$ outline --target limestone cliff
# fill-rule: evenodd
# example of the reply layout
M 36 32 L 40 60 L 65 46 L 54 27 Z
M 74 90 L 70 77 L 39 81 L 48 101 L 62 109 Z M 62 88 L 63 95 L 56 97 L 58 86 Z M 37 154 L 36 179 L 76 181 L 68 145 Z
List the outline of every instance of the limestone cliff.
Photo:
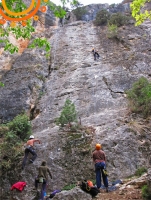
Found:
M 34 163 L 26 166 L 25 170 L 20 173 L 20 180 L 27 181 L 28 187 L 24 193 L 17 198 L 21 200 L 29 200 L 34 199 L 34 194 L 31 190 L 36 174 L 36 169 L 40 164 L 42 159 L 46 159 L 53 175 L 53 179 L 50 182 L 49 190 L 60 189 L 64 186 L 78 181 L 85 178 L 91 179 L 95 179 L 95 175 L 91 155 L 96 142 L 101 143 L 107 156 L 107 164 L 110 180 L 126 177 L 134 173 L 139 166 L 144 166 L 148 167 L 151 163 L 151 131 L 150 127 L 151 119 L 142 119 L 131 114 L 128 106 L 128 102 L 125 93 L 139 77 L 143 76 L 150 80 L 151 72 L 150 44 L 151 26 L 150 20 L 136 28 L 133 23 L 119 29 L 117 40 L 112 40 L 107 37 L 107 32 L 106 27 L 95 27 L 92 21 L 76 21 L 67 24 L 62 27 L 57 26 L 43 27 L 37 34 L 48 38 L 52 46 L 50 59 L 46 59 L 43 51 L 36 49 L 26 49 L 21 53 L 11 56 L 6 53 L 1 54 L 1 64 L 0 68 L 1 76 L 1 81 L 5 84 L 5 88 L 0 88 L 0 117 L 1 123 L 10 120 L 15 116 L 25 110 L 31 116 L 33 131 L 34 135 L 42 141 L 42 144 L 37 146 L 38 157 Z M 96 132 L 87 131 L 83 131 L 76 133 L 61 132 L 54 122 L 54 119 L 59 116 L 64 103 L 67 98 L 73 101 L 84 126 L 93 127 Z M 94 46 L 98 50 L 100 55 L 100 60 L 94 61 L 91 51 Z M 7 179 L 3 195 L 7 190 L 8 192 L 11 183 Z

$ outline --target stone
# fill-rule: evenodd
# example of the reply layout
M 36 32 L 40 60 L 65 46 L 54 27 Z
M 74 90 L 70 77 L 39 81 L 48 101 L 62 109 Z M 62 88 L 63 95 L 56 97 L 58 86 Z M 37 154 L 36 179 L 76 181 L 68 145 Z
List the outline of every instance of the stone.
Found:
M 79 200 L 79 199 L 86 200 L 92 200 L 92 199 L 91 195 L 81 190 L 81 189 L 77 187 L 75 188 L 74 188 L 68 191 L 63 191 L 61 192 L 56 194 L 53 198 L 55 200 L 72 200 L 70 199 Z

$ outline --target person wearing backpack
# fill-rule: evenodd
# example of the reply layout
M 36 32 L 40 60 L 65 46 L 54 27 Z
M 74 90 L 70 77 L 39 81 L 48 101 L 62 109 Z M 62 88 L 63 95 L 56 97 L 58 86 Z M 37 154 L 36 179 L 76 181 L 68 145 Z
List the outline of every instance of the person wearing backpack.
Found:
M 101 150 L 102 146 L 101 148 L 101 144 L 96 144 L 95 149 L 95 150 L 92 155 L 93 161 L 95 166 L 96 180 L 97 188 L 100 189 L 101 189 L 101 174 L 102 176 L 103 182 L 106 189 L 106 192 L 108 192 L 108 180 L 107 176 L 104 172 L 104 171 L 106 168 L 106 157 L 104 151 Z
M 36 152 L 34 148 L 34 143 L 37 142 L 40 144 L 41 143 L 39 139 L 34 139 L 34 137 L 32 134 L 29 138 L 29 139 L 25 145 L 25 153 L 24 158 L 22 164 L 22 168 L 23 170 L 26 164 L 27 158 L 29 153 L 31 153 L 33 157 L 30 159 L 30 162 L 33 163 L 37 156 Z
M 40 196 L 40 200 L 44 200 L 44 195 L 46 192 L 46 187 L 48 179 L 48 173 L 50 177 L 52 180 L 52 175 L 47 165 L 47 162 L 46 161 L 42 161 L 41 165 L 38 169 L 38 175 L 35 180 L 35 188 L 37 191 L 38 187 L 38 183 L 42 183 L 41 193 Z

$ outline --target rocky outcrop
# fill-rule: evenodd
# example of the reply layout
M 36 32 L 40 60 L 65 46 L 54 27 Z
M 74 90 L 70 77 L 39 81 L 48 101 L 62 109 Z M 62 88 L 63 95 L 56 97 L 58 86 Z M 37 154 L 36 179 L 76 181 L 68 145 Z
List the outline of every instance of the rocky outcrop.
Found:
M 84 200 L 92 200 L 92 198 L 90 194 L 88 194 L 80 189 L 81 188 L 75 187 L 74 189 L 67 191 L 63 191 L 55 195 L 56 196 L 52 198 L 55 200 L 68 200 L 72 199 L 77 200 L 81 199 Z
M 107 4 L 92 4 L 85 6 L 82 7 L 85 12 L 84 13 L 81 17 L 81 20 L 86 21 L 90 21 L 94 20 L 96 16 L 99 11 L 104 9 L 111 13 L 111 14 L 116 13 L 118 12 L 127 14 L 130 13 L 130 5 L 129 3 L 121 4 L 112 4 L 110 5 L 106 3 Z M 75 14 L 74 16 L 74 12 L 71 12 L 70 15 L 70 20 L 65 21 L 66 23 L 71 22 L 73 22 L 77 20 Z

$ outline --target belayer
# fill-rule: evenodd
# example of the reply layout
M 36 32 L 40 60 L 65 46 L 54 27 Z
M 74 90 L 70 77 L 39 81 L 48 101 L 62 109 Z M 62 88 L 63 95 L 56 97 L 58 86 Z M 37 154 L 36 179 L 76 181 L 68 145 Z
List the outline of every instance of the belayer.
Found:
M 46 194 L 46 189 L 48 178 L 48 173 L 52 180 L 52 175 L 47 165 L 47 162 L 46 161 L 42 161 L 41 165 L 38 169 L 38 175 L 36 179 L 35 180 L 35 188 L 37 191 L 38 187 L 38 183 L 42 183 L 42 187 L 41 191 L 40 200 L 44 200 L 45 192 Z
M 33 163 L 37 156 L 37 154 L 34 148 L 34 143 L 37 142 L 40 144 L 41 143 L 39 139 L 34 139 L 34 137 L 32 134 L 29 138 L 29 139 L 25 145 L 25 153 L 24 158 L 22 164 L 22 168 L 23 170 L 26 164 L 27 158 L 29 153 L 31 153 L 33 157 L 30 159 L 30 162 Z
M 102 176 L 104 185 L 106 189 L 106 192 L 108 192 L 108 180 L 106 172 L 105 174 L 106 170 L 106 157 L 104 151 L 101 150 L 102 147 L 101 144 L 96 144 L 95 150 L 92 155 L 93 161 L 95 165 L 96 180 L 97 188 L 100 189 L 101 189 L 101 174 Z

